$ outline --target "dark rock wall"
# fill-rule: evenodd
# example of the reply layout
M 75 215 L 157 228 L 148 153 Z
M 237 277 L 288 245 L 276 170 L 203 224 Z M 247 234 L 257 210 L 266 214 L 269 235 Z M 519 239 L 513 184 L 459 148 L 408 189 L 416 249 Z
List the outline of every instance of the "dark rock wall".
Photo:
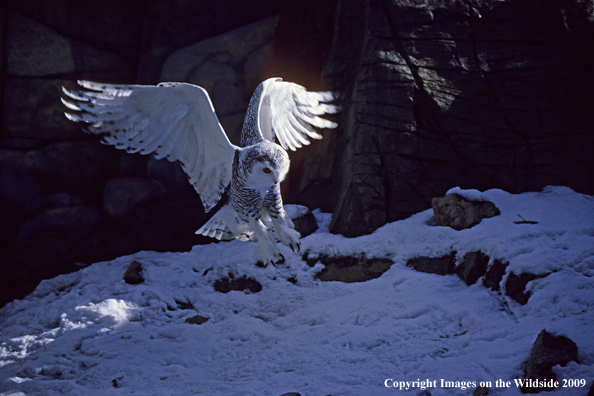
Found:
M 80 268 L 76 263 L 90 263 L 144 250 L 171 251 L 190 249 L 193 245 L 211 240 L 193 234 L 206 219 L 200 200 L 189 184 L 179 165 L 121 152 L 98 143 L 99 139 L 81 132 L 81 125 L 69 122 L 63 115 L 65 108 L 60 102 L 61 86 L 75 89 L 77 78 L 108 82 L 153 84 L 161 81 L 164 63 L 177 51 L 258 21 L 269 21 L 266 32 L 273 30 L 278 7 L 265 0 L 194 1 L 178 0 L 165 1 L 113 0 L 71 1 L 14 0 L 3 2 L 0 8 L 0 306 L 15 297 L 22 297 L 42 279 Z M 259 56 L 249 57 L 249 72 L 260 80 Z M 260 39 L 272 46 L 272 34 Z M 178 82 L 186 76 L 171 76 Z M 244 45 L 243 53 L 253 49 Z
M 289 198 L 313 208 L 319 207 L 334 214 L 331 231 L 349 236 L 365 234 L 388 222 L 403 218 L 430 207 L 431 198 L 442 195 L 453 186 L 478 189 L 501 188 L 514 193 L 540 189 L 549 184 L 565 185 L 584 193 L 594 194 L 594 120 L 592 113 L 594 80 L 591 71 L 594 65 L 591 47 L 594 30 L 592 1 L 437 1 L 337 0 L 308 3 L 306 13 L 300 5 L 293 5 L 292 35 L 278 35 L 276 46 L 295 55 L 286 74 L 298 80 L 312 80 L 312 73 L 320 69 L 321 79 L 316 85 L 341 91 L 343 110 L 339 118 L 339 129 L 328 134 L 325 139 L 310 148 L 300 174 L 292 174 Z M 291 39 L 311 36 L 318 38 L 309 42 Z

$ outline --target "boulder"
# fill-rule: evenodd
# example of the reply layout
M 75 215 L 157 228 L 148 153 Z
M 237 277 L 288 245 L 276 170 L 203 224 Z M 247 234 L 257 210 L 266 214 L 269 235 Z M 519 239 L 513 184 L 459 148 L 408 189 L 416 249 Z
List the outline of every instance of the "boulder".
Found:
M 576 344 L 571 340 L 564 336 L 557 336 L 550 333 L 543 329 L 538 336 L 533 346 L 530 357 L 526 364 L 524 377 L 526 380 L 545 381 L 557 379 L 556 374 L 551 370 L 553 366 L 558 365 L 564 366 L 571 361 L 578 362 L 578 349 Z M 523 393 L 538 393 L 544 391 L 551 391 L 555 389 L 554 387 L 541 387 L 523 386 L 521 389 Z
M 300 233 L 302 239 L 305 237 L 316 231 L 318 227 L 315 217 L 307 207 L 300 205 L 290 204 L 286 204 L 284 208 L 287 215 L 293 222 L 296 230 Z
M 460 230 L 472 227 L 479 223 L 484 218 L 488 218 L 496 216 L 500 214 L 499 210 L 492 202 L 484 201 L 470 201 L 457 194 L 449 194 L 445 196 L 431 199 L 435 221 L 438 226 L 448 226 L 456 230 Z
M 61 207 L 42 211 L 39 215 L 24 222 L 21 226 L 18 233 L 18 239 L 25 239 L 37 236 L 56 236 L 71 234 L 78 235 L 84 234 L 83 230 L 90 230 L 102 223 L 105 219 L 104 214 L 98 209 L 85 205 L 80 205 L 69 207 Z M 66 241 L 71 237 L 65 237 Z
M 49 194 L 64 191 L 77 195 L 90 202 L 99 201 L 96 197 L 101 197 L 106 178 L 116 173 L 116 165 L 115 160 L 118 153 L 110 147 L 103 146 L 94 141 L 83 141 L 63 141 L 47 143 L 34 148 L 25 150 L 0 147 L 0 165 L 4 165 L 19 168 L 33 177 L 42 188 Z
M 302 238 L 306 237 L 316 231 L 318 227 L 314 214 L 308 211 L 307 213 L 296 218 L 292 220 L 295 226 L 295 230 L 299 232 Z
M 165 188 L 157 181 L 151 178 L 129 177 L 112 178 L 106 183 L 103 196 L 103 210 L 111 217 L 115 219 L 120 219 L 129 214 L 136 204 L 146 202 L 152 199 L 158 199 L 163 198 L 166 194 Z
M 60 100 L 61 86 L 75 87 L 71 82 L 59 79 L 44 79 L 10 78 L 6 80 L 5 96 L 10 99 L 5 102 L 4 112 L 6 133 L 8 137 L 28 140 L 33 139 L 40 141 L 33 146 L 36 148 L 50 140 L 77 139 L 84 138 L 84 134 L 81 129 L 81 125 L 73 123 L 67 120 L 63 113 L 67 110 Z
M 101 50 L 96 47 L 69 38 L 61 34 L 44 24 L 13 10 L 8 9 L 8 18 L 7 44 L 8 48 L 7 71 L 11 76 L 18 76 L 37 77 L 72 73 L 83 70 L 87 72 L 129 69 L 133 68 L 132 62 L 121 55 Z M 56 96 L 60 91 L 56 91 Z
M 41 25 L 45 28 L 60 32 L 66 37 L 73 37 L 93 47 L 98 48 L 127 57 L 138 54 L 140 45 L 141 32 L 143 27 L 145 2 L 138 0 L 130 0 L 123 3 L 117 0 L 107 0 L 99 2 L 91 2 L 83 4 L 66 0 L 58 0 L 50 2 L 42 2 L 35 0 L 21 0 L 11 4 L 11 8 Z M 25 45 L 29 46 L 33 44 L 26 41 Z
M 142 51 L 140 51 L 138 70 L 138 82 L 144 84 L 157 82 L 169 55 L 180 48 L 212 38 L 253 23 L 277 15 L 281 3 L 264 0 L 256 0 L 248 2 L 240 0 L 228 0 L 215 2 L 188 2 L 184 1 L 154 2 L 144 4 L 144 26 L 151 26 L 151 30 L 145 30 L 142 36 Z M 159 81 L 186 81 L 184 80 L 164 80 Z

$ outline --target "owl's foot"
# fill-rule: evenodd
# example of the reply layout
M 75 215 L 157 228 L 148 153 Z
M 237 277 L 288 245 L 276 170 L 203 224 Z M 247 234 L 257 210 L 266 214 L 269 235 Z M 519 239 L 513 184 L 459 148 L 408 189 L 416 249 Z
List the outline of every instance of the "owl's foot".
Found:
M 300 251 L 300 233 L 293 229 L 285 229 L 278 233 L 281 241 L 283 244 L 291 248 L 292 251 L 296 253 Z
M 300 233 L 294 229 L 293 223 L 289 217 L 285 215 L 284 219 L 278 219 L 280 220 L 273 219 L 274 228 L 277 237 L 282 243 L 290 248 L 294 252 L 300 252 Z
M 274 266 L 277 264 L 282 264 L 285 262 L 285 258 L 269 239 L 264 238 L 256 242 L 256 249 L 261 261 L 257 262 L 262 264 L 261 266 L 265 267 L 271 264 Z
M 278 261 L 274 262 L 270 261 L 270 265 L 271 263 L 275 268 L 277 264 L 283 264 L 285 261 L 284 255 L 280 254 L 280 258 Z M 266 264 L 261 260 L 259 260 L 255 265 L 261 268 L 266 268 L 268 264 Z

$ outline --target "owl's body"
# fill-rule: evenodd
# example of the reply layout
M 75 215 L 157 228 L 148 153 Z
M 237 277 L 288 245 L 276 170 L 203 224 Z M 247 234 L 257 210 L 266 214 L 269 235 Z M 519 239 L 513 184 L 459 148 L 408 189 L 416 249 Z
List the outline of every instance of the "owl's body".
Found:
M 65 114 L 70 120 L 86 122 L 90 133 L 103 135 L 103 142 L 129 152 L 152 153 L 157 159 L 166 158 L 171 161 L 179 160 L 191 183 L 201 198 L 206 211 L 210 211 L 219 201 L 224 191 L 228 191 L 228 200 L 222 208 L 198 230 L 198 234 L 226 240 L 234 238 L 255 241 L 260 259 L 264 264 L 280 262 L 284 260 L 275 244 L 278 240 L 293 250 L 299 250 L 299 234 L 284 210 L 280 193 L 280 185 L 289 170 L 289 158 L 285 150 L 274 142 L 275 136 L 283 147 L 293 150 L 309 143 L 308 137 L 318 139 L 322 137 L 311 127 L 333 128 L 337 125 L 318 116 L 336 112 L 336 106 L 323 103 L 334 99 L 333 93 L 325 92 L 308 92 L 301 86 L 274 78 L 265 81 L 258 86 L 250 101 L 241 134 L 240 147 L 231 144 L 220 125 L 206 91 L 198 86 L 182 83 L 163 83 L 156 86 L 121 86 L 79 81 L 80 85 L 90 90 L 78 92 L 63 91 L 72 101 L 62 100 L 67 107 L 78 112 Z

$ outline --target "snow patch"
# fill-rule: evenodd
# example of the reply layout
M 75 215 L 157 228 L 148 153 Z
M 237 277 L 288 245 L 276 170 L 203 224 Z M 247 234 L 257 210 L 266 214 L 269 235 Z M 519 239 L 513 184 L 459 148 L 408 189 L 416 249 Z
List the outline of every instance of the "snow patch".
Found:
M 445 195 L 453 194 L 457 194 L 470 201 L 486 201 L 485 197 L 481 191 L 474 189 L 464 189 L 464 190 L 459 187 L 454 187 L 447 191 Z

